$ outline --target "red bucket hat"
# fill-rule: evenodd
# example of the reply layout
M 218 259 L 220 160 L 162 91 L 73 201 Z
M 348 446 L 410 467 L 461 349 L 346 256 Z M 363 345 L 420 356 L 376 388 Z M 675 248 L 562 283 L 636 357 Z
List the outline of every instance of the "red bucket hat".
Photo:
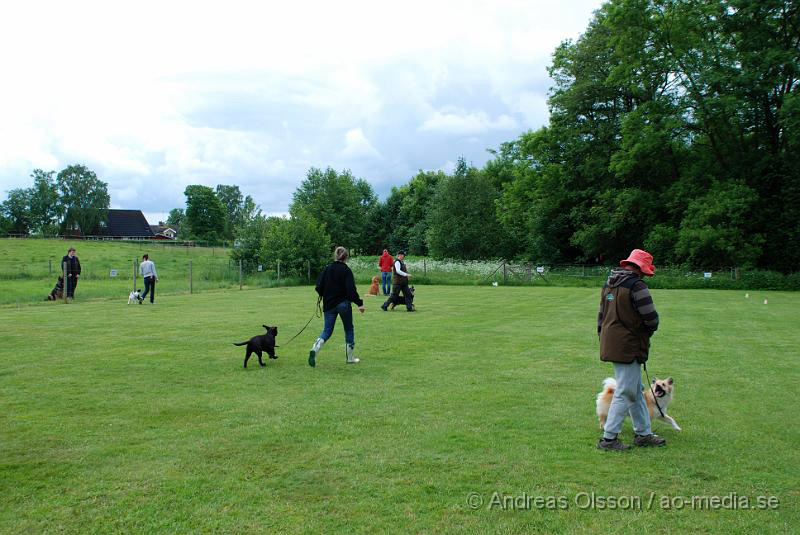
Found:
M 628 258 L 620 261 L 620 267 L 627 263 L 631 263 L 639 267 L 643 274 L 650 276 L 654 275 L 656 267 L 653 264 L 653 258 L 651 254 L 641 249 L 634 249 L 630 254 Z

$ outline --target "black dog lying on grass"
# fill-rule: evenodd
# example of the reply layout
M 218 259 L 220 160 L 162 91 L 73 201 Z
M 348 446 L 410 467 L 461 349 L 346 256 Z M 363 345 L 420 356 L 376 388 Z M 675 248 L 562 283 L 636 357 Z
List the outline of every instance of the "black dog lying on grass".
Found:
M 267 330 L 266 334 L 253 337 L 248 342 L 234 343 L 235 346 L 242 346 L 246 345 L 246 356 L 244 360 L 244 368 L 246 368 L 249 359 L 252 353 L 257 354 L 260 366 L 267 366 L 262 360 L 262 352 L 266 352 L 271 360 L 279 358 L 275 354 L 275 338 L 278 334 L 278 330 L 277 326 L 273 327 L 262 325 Z

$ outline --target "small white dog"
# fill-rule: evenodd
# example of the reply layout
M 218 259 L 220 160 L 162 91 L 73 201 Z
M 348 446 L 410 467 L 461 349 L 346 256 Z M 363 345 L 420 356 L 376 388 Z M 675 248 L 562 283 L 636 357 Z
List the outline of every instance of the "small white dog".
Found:
M 681 431 L 681 429 L 673 418 L 667 414 L 667 407 L 673 399 L 674 389 L 674 381 L 672 377 L 665 380 L 660 380 L 654 377 L 651 389 L 645 386 L 644 391 L 644 396 L 649 414 L 651 419 L 656 418 L 666 422 L 670 424 L 674 430 Z M 617 384 L 614 378 L 609 377 L 604 380 L 603 385 L 603 390 L 597 395 L 596 406 L 596 411 L 601 429 L 605 424 L 609 410 Z M 661 410 L 659 413 L 656 403 L 656 397 Z
M 141 290 L 137 289 L 137 290 L 130 292 L 128 302 L 129 305 L 135 302 L 142 304 L 143 300 L 141 296 Z

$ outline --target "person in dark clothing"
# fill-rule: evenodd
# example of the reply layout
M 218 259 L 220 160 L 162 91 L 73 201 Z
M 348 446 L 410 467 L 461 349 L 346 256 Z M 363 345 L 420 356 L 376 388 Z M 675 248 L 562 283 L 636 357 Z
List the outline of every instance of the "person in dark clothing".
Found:
M 360 361 L 354 354 L 354 330 L 351 303 L 355 303 L 362 314 L 365 310 L 363 302 L 356 288 L 353 274 L 346 262 L 349 256 L 348 250 L 340 246 L 335 249 L 335 261 L 327 266 L 318 277 L 315 289 L 322 300 L 324 316 L 324 329 L 310 350 L 308 362 L 311 367 L 315 367 L 317 355 L 325 343 L 332 335 L 337 316 L 341 317 L 345 333 L 347 363 L 356 363 Z
M 628 257 L 620 262 L 620 267 L 612 271 L 601 293 L 597 329 L 600 340 L 600 361 L 613 363 L 617 384 L 604 428 L 604 433 L 597 445 L 598 449 L 622 451 L 630 449 L 617 438 L 626 415 L 630 414 L 635 432 L 634 445 L 639 446 L 662 446 L 666 443 L 664 439 L 652 433 L 649 413 L 643 393 L 641 366 L 649 357 L 650 338 L 658 328 L 659 318 L 648 288 L 642 277 L 655 275 L 652 255 L 640 249 L 634 249 Z
M 405 300 L 406 307 L 408 312 L 413 312 L 415 309 L 413 305 L 413 295 L 409 288 L 409 279 L 411 276 L 407 271 L 404 261 L 405 255 L 405 251 L 399 251 L 392 268 L 392 292 L 389 298 L 380 308 L 387 312 L 389 305 L 398 303 L 401 291 Z
M 66 278 L 66 285 L 67 299 L 74 299 L 74 294 L 81 271 L 81 266 L 74 247 L 70 247 L 67 254 L 62 259 L 62 268 L 65 272 Z

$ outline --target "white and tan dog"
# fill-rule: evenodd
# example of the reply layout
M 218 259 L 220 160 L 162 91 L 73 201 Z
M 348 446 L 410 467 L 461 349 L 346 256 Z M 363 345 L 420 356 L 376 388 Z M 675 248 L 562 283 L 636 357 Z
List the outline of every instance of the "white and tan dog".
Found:
M 137 290 L 130 292 L 128 302 L 129 305 L 137 301 L 140 305 L 141 304 L 143 300 L 141 296 L 141 290 L 137 289 Z
M 673 399 L 674 381 L 671 377 L 665 380 L 659 380 L 654 376 L 652 385 L 652 389 L 646 387 L 644 390 L 644 395 L 651 421 L 655 417 L 670 424 L 677 431 L 681 431 L 681 429 L 672 417 L 667 414 L 667 407 Z M 596 411 L 600 424 L 600 428 L 604 427 L 612 400 L 617 384 L 614 378 L 608 377 L 603 382 L 603 389 L 597 396 L 596 407 Z M 656 397 L 664 416 L 662 416 L 655 404 Z

